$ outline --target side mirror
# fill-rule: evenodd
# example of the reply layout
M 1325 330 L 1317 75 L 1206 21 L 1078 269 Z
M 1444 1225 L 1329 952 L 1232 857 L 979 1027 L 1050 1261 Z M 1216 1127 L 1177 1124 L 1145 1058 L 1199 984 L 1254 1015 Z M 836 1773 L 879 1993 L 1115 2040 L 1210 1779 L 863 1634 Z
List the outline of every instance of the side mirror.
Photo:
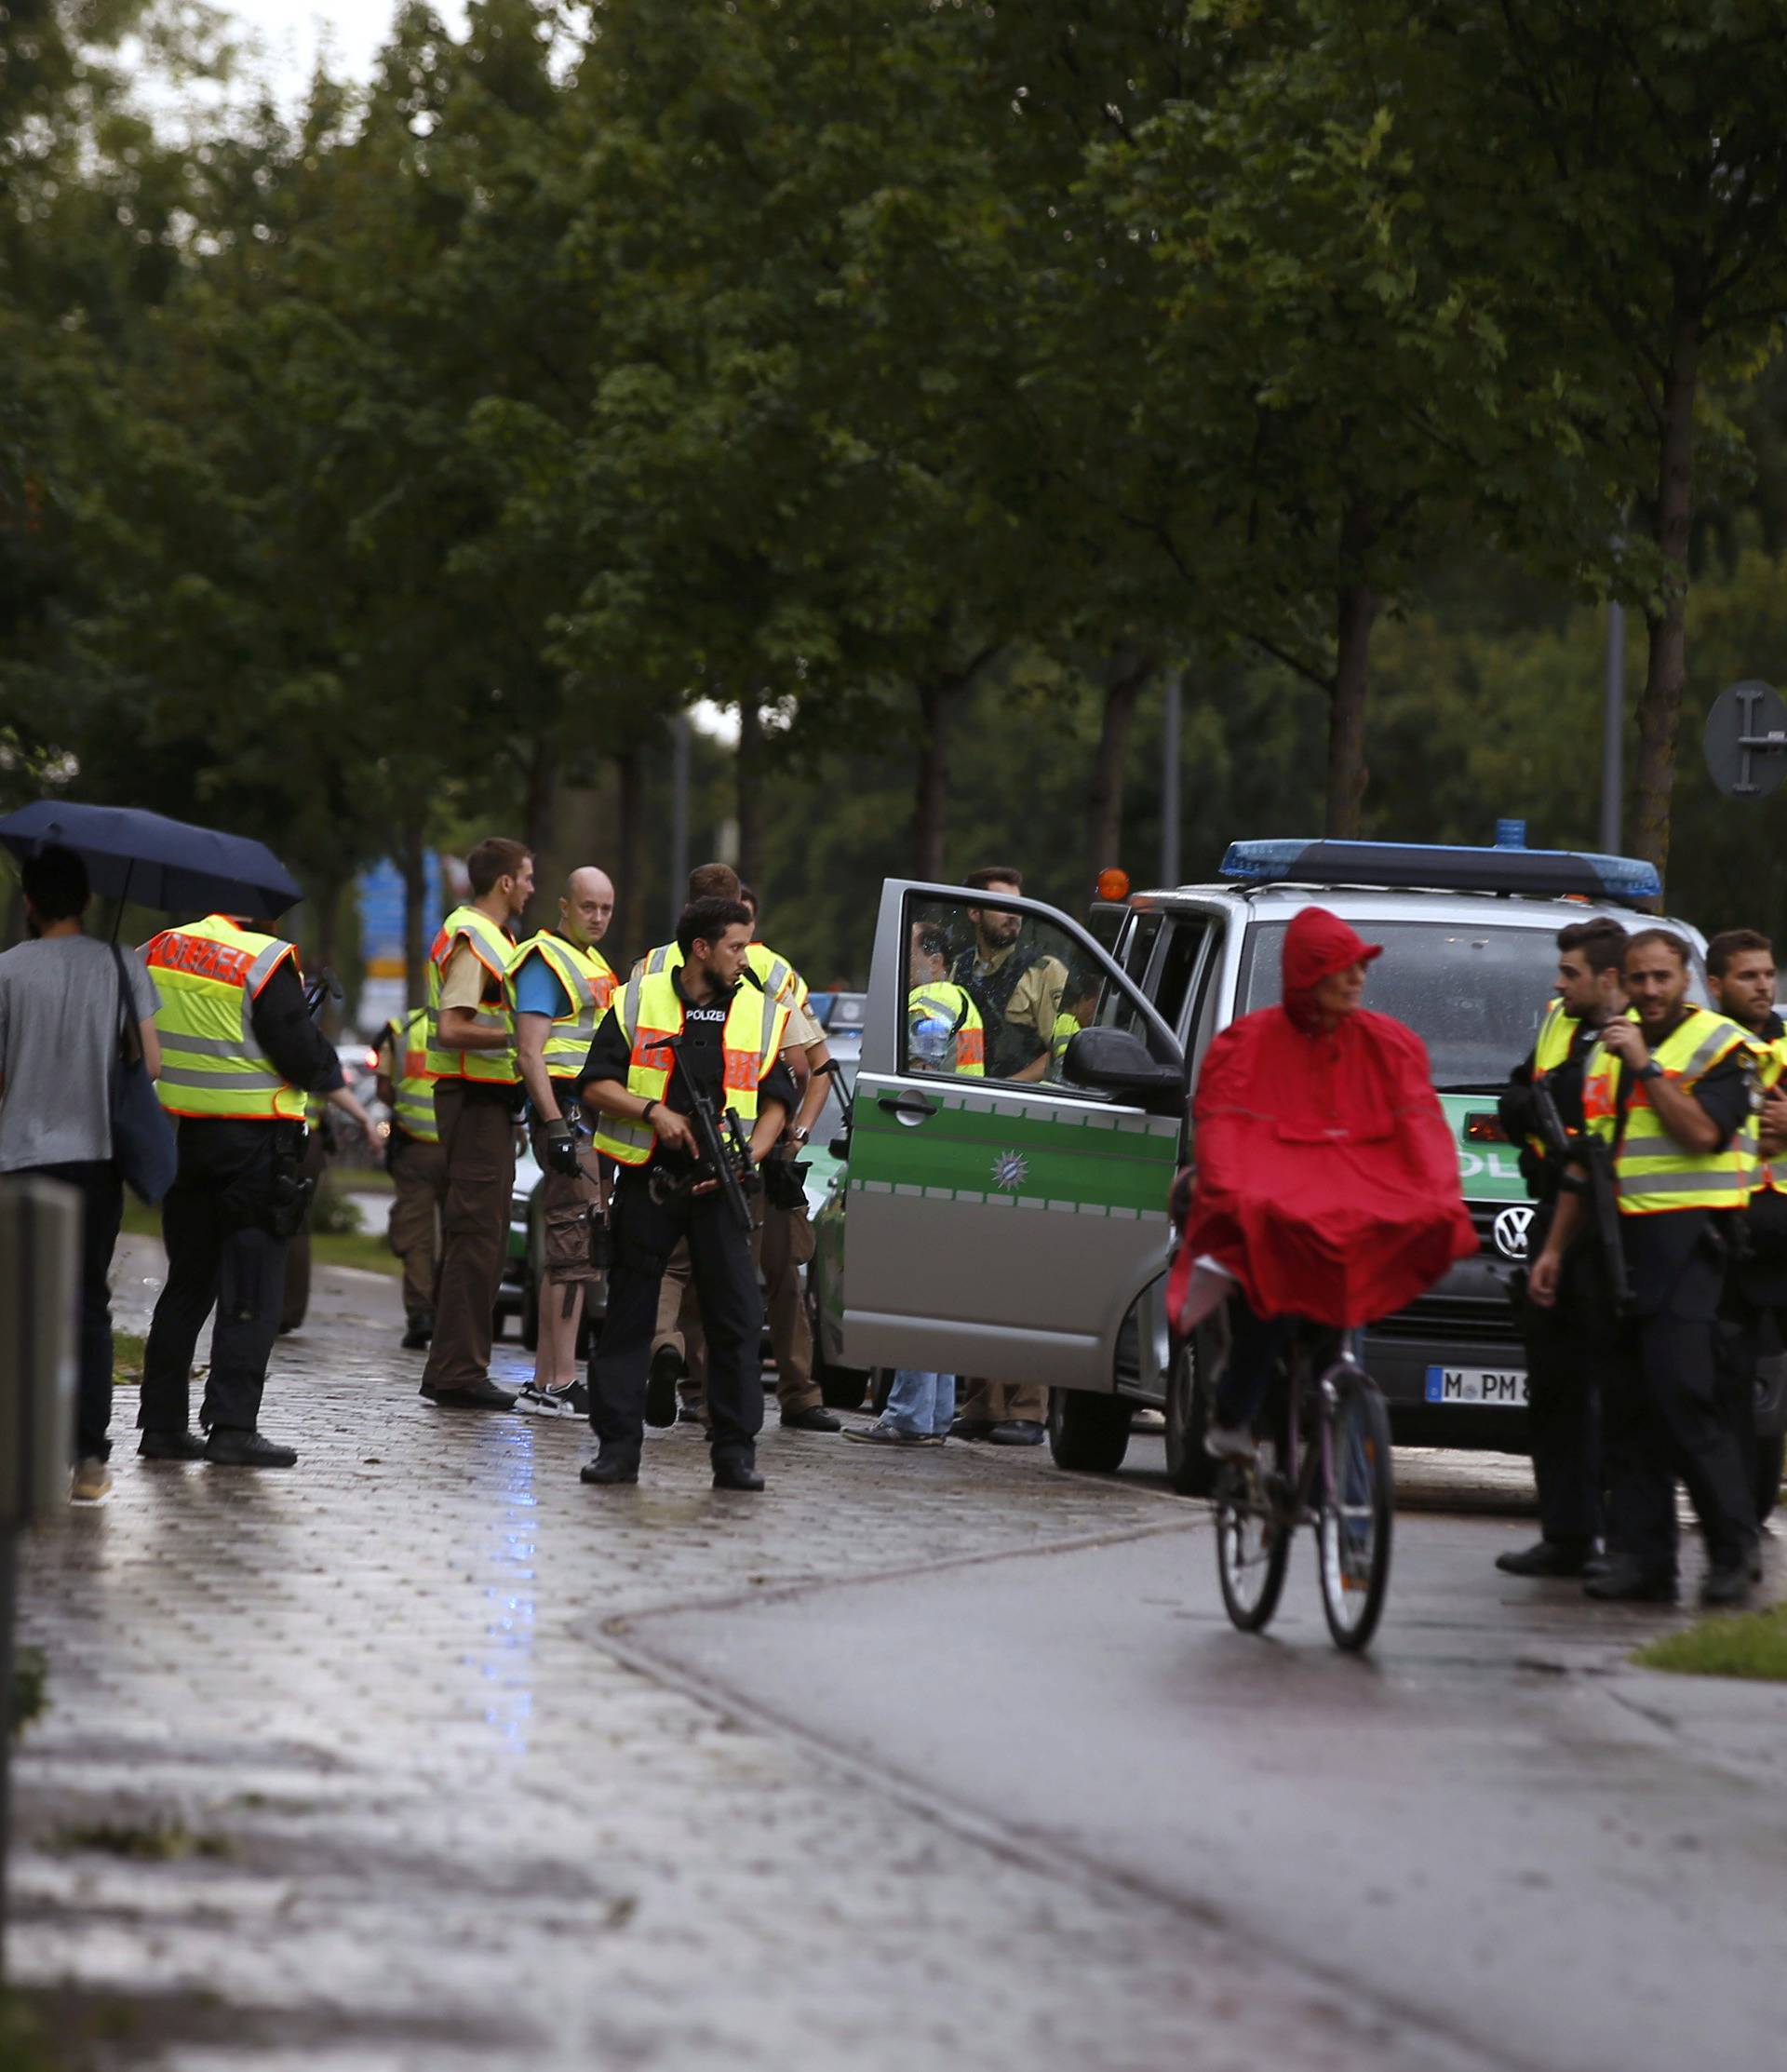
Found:
M 1184 1082 L 1180 1068 L 1156 1059 L 1141 1038 L 1130 1030 L 1108 1027 L 1093 1027 L 1081 1029 L 1069 1042 L 1061 1068 L 1065 1081 L 1092 1089 L 1145 1097 L 1182 1093 Z
M 829 1141 L 828 1150 L 831 1156 L 840 1160 L 848 1160 L 850 1149 L 850 1137 L 847 1132 L 833 1137 Z

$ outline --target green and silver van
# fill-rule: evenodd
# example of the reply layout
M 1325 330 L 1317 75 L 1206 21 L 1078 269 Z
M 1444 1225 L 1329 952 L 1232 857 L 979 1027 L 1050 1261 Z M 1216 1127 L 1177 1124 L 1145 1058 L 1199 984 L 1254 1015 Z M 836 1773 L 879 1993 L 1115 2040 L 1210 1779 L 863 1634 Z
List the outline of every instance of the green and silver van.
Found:
M 1523 1450 L 1525 1437 L 1524 1354 L 1512 1326 L 1507 1278 L 1524 1263 L 1530 1213 L 1513 1147 L 1500 1135 L 1495 1097 L 1527 1052 L 1553 988 L 1558 929 L 1602 911 L 1631 926 L 1658 922 L 1632 904 L 1656 894 L 1649 866 L 1570 853 L 1340 842 L 1236 842 L 1216 881 L 1133 895 L 1108 950 L 1082 922 L 1041 903 L 912 881 L 888 881 L 881 896 L 847 1156 L 820 1214 L 812 1286 L 823 1363 L 835 1371 L 913 1366 L 1051 1387 L 1050 1443 L 1062 1466 L 1108 1471 L 1122 1460 L 1137 1405 L 1164 1409 L 1172 1479 L 1188 1493 L 1208 1487 L 1202 1444 L 1211 1344 L 1170 1345 L 1163 1307 L 1170 1184 L 1186 1153 L 1187 1097 L 1210 1040 L 1233 1018 L 1279 1000 L 1281 942 L 1293 913 L 1311 902 L 1332 908 L 1385 952 L 1370 968 L 1365 1003 L 1406 1021 L 1426 1042 L 1481 1248 L 1423 1298 L 1367 1331 L 1364 1357 L 1387 1396 L 1400 1443 Z M 1066 968 L 1086 1020 L 1039 1077 L 954 1077 L 908 1054 L 907 949 L 915 925 L 941 931 L 958 955 L 975 944 L 977 912 L 1019 914 L 1018 953 Z M 1661 921 L 1686 939 L 1698 978 L 1703 942 L 1686 922 Z

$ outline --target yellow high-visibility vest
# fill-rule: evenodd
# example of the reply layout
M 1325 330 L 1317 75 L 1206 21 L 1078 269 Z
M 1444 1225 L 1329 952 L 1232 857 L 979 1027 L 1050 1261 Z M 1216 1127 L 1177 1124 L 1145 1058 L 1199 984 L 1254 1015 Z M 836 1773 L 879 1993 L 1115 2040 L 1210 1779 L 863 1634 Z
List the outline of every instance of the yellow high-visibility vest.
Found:
M 392 1025 L 392 1046 L 396 1075 L 394 1081 L 394 1121 L 404 1135 L 419 1142 L 438 1142 L 434 1097 L 435 1080 L 427 1062 L 429 1016 L 426 1007 L 410 1010 L 400 1021 Z
M 1756 1157 L 1755 1123 L 1752 1113 L 1723 1150 L 1710 1154 L 1686 1151 L 1669 1135 L 1649 1100 L 1646 1082 L 1634 1084 L 1622 1135 L 1619 1135 L 1619 1099 L 1623 1066 L 1598 1044 L 1584 1073 L 1584 1111 L 1588 1127 L 1610 1146 L 1618 1142 L 1613 1164 L 1619 1213 L 1632 1216 L 1686 1210 L 1742 1207 L 1750 1197 Z M 1667 1077 L 1686 1090 L 1736 1051 L 1749 1056 L 1750 1039 L 1739 1026 L 1705 1009 L 1691 1008 L 1684 1020 L 1651 1055 Z
M 806 1007 L 811 997 L 805 981 L 790 963 L 762 943 L 754 942 L 747 947 L 747 963 L 767 994 L 774 998 L 786 994 L 789 1004 Z M 673 941 L 651 950 L 635 971 L 653 975 L 679 968 L 685 960 L 680 945 Z
M 1777 1087 L 1787 1069 L 1787 1037 L 1770 1039 L 1752 1037 L 1750 1045 L 1756 1058 L 1758 1087 L 1765 1091 Z M 1769 1162 L 1762 1158 L 1758 1143 L 1757 1155 L 1753 1174 L 1753 1191 L 1772 1191 L 1787 1193 L 1787 1154 Z
M 570 1081 L 579 1077 L 596 1031 L 611 1004 L 618 983 L 611 967 L 594 947 L 577 945 L 555 932 L 543 930 L 517 947 L 508 967 L 508 998 L 513 1011 L 517 997 L 517 981 L 527 960 L 537 956 L 544 962 L 557 978 L 571 1007 L 550 1024 L 543 1058 L 549 1077 Z
M 909 990 L 907 1002 L 908 1063 L 913 1051 L 912 1032 L 922 1020 L 940 1020 L 951 1026 L 954 1042 L 952 1071 L 961 1076 L 985 1076 L 985 1043 L 984 1024 L 978 1008 L 965 989 L 948 981 L 931 981 Z
M 515 947 L 512 937 L 479 909 L 467 904 L 455 909 L 445 919 L 431 949 L 427 974 L 429 1032 L 426 1066 L 436 1080 L 458 1080 L 508 1086 L 518 1083 L 519 1074 L 513 1044 L 513 1018 L 507 1004 L 505 975 Z M 446 965 L 463 940 L 486 972 L 480 1005 L 474 1016 L 475 1027 L 503 1031 L 508 1046 L 499 1050 L 461 1050 L 443 1047 L 439 1038 L 440 994 Z
M 676 1056 L 665 1041 L 681 1035 L 684 1025 L 684 1003 L 672 971 L 635 972 L 612 1009 L 630 1044 L 626 1091 L 646 1101 L 664 1099 Z M 741 983 L 733 994 L 722 1033 L 723 1070 L 721 1100 L 747 1127 L 757 1117 L 760 1079 L 772 1069 L 782 1047 L 789 1013 L 788 1001 L 748 983 Z M 652 1156 L 658 1139 L 651 1124 L 601 1114 L 598 1122 L 595 1142 L 599 1150 L 625 1164 L 642 1165 Z
M 155 1090 L 166 1110 L 181 1116 L 223 1119 L 302 1121 L 305 1113 L 305 1094 L 287 1082 L 265 1054 L 251 1024 L 254 1002 L 281 963 L 297 956 L 293 944 L 241 928 L 220 914 L 154 936 L 144 951 L 162 1002 L 155 1020 L 163 1061 Z

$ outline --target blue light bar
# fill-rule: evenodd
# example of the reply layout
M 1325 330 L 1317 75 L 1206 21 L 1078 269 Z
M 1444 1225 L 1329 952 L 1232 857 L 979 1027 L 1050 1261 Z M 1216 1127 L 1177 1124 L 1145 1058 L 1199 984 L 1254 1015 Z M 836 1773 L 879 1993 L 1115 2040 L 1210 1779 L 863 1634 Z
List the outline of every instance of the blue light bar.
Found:
M 1618 904 L 1660 899 L 1662 887 L 1655 867 L 1642 860 L 1591 853 L 1390 842 L 1285 838 L 1231 842 L 1218 872 L 1223 880 L 1257 884 L 1279 882 L 1358 885 L 1552 896 L 1569 895 Z

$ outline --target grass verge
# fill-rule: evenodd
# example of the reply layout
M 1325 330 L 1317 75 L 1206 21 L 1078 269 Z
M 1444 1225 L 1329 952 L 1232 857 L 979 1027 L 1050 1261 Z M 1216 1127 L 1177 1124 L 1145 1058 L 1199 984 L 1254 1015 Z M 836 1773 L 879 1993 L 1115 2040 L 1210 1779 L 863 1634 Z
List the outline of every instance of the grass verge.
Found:
M 1767 1681 L 1787 1681 L 1787 1607 L 1777 1607 L 1761 1612 L 1713 1616 L 1681 1633 L 1667 1635 L 1638 1651 L 1632 1659 L 1638 1665 L 1671 1673 Z

